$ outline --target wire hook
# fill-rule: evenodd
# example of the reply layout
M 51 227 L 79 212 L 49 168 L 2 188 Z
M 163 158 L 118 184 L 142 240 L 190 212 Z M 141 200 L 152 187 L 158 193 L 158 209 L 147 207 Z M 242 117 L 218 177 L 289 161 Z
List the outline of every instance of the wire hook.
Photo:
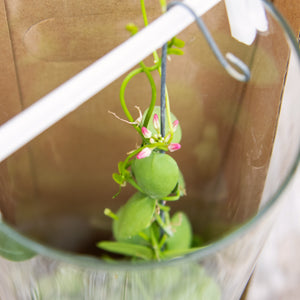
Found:
M 222 66 L 224 67 L 228 74 L 237 80 L 243 82 L 249 81 L 251 74 L 249 69 L 247 65 L 237 57 L 231 53 L 226 53 L 224 57 L 203 21 L 194 11 L 193 9 L 184 3 L 179 1 L 173 1 L 167 5 L 167 11 L 174 6 L 180 5 L 188 10 L 194 17 L 198 25 L 214 54 Z M 161 133 L 163 137 L 165 134 L 165 97 L 166 71 L 167 43 L 165 43 L 162 48 L 161 67 L 161 91 L 160 98 L 161 120 Z
M 179 1 L 174 1 L 168 4 L 167 9 L 168 11 L 172 7 L 179 5 L 187 9 L 194 17 L 199 28 L 202 32 L 211 49 L 218 60 L 228 73 L 231 76 L 237 80 L 243 82 L 249 81 L 251 74 L 249 69 L 247 65 L 237 57 L 231 53 L 226 53 L 225 57 L 224 57 L 203 21 L 194 11 L 191 7 L 184 3 Z

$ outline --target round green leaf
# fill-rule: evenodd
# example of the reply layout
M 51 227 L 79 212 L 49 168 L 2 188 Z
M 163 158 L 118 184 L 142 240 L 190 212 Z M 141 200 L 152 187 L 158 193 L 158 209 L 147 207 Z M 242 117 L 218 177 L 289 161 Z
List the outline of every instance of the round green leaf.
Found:
M 153 258 L 153 251 L 149 248 L 145 246 L 141 245 L 135 245 L 130 243 L 116 242 L 108 241 L 98 242 L 97 246 L 102 249 L 115 253 L 124 255 L 129 256 L 137 257 L 145 260 L 149 260 Z
M 144 194 L 138 192 L 131 197 L 125 205 L 121 207 L 117 213 L 118 219 L 113 221 L 113 232 L 114 236 L 117 241 L 125 241 L 128 239 L 132 238 L 145 229 L 150 226 L 152 221 L 155 209 L 156 200 L 153 199 Z
M 192 230 L 191 225 L 187 216 L 182 212 L 178 212 L 177 211 L 171 219 L 171 221 L 172 227 L 174 231 L 174 235 L 168 238 L 166 242 L 167 250 L 180 250 L 189 249 L 191 245 L 192 239 Z
M 0 256 L 12 261 L 21 261 L 29 259 L 36 255 L 35 254 L 32 250 L 31 250 L 25 247 L 19 243 L 12 239 L 5 233 L 1 231 L 0 232 Z
M 140 159 L 135 159 L 132 164 L 132 171 L 137 183 L 144 193 L 150 196 L 150 197 L 160 199 L 169 195 L 173 191 L 175 187 L 178 182 L 179 176 L 179 169 L 177 164 L 175 160 L 170 156 L 166 154 L 156 152 L 152 152 L 152 154 L 148 157 Z
M 153 134 L 157 133 L 153 125 L 153 118 L 154 114 L 157 114 L 160 120 L 160 108 L 159 106 L 155 106 L 150 118 L 150 120 L 147 127 Z M 173 138 L 171 142 L 174 143 L 179 143 L 181 139 L 182 135 L 181 127 L 180 126 L 180 121 L 177 128 L 177 129 L 174 133 Z M 166 137 L 167 135 L 169 130 L 169 126 L 166 118 L 166 129 L 165 127 Z M 176 116 L 172 113 L 171 114 L 171 120 L 173 123 L 176 119 L 177 120 Z M 144 112 L 143 117 L 143 124 L 148 111 L 148 109 Z

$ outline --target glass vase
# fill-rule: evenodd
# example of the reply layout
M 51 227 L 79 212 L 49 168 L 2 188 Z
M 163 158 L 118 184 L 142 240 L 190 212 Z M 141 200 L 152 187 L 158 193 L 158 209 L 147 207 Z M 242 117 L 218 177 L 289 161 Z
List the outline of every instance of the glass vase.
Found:
M 269 2 L 263 0 L 268 20 L 268 31 L 257 35 L 253 44 L 247 46 L 233 39 L 230 32 L 224 1 L 216 5 L 203 16 L 203 20 L 223 53 L 232 52 L 249 66 L 251 77 L 248 83 L 239 82 L 229 76 L 217 60 L 197 26 L 193 24 L 178 35 L 186 43 L 183 56 L 173 56 L 167 67 L 167 84 L 171 101 L 171 109 L 180 122 L 183 134 L 182 149 L 174 154 L 186 181 L 187 196 L 172 205 L 172 211 L 184 211 L 190 218 L 194 232 L 202 246 L 200 250 L 169 261 L 137 263 L 120 259 L 111 261 L 95 246 L 98 241 L 111 239 L 111 220 L 102 213 L 107 206 L 116 211 L 134 191 L 127 186 L 116 199 L 111 198 L 119 190 L 111 176 L 126 153 L 134 148 L 138 140 L 131 127 L 107 112 L 111 111 L 123 118 L 119 98 L 119 91 L 124 75 L 1 163 L 0 168 L 0 299 L 103 299 L 107 300 L 126 299 L 171 299 L 240 299 L 281 204 L 281 200 L 299 162 L 300 128 L 300 105 L 297 98 L 300 93 L 300 56 L 297 44 L 284 20 Z M 40 2 L 12 0 L 1 6 L 3 31 L 1 37 L 4 48 L 0 58 L 4 67 L 0 72 L 1 87 L 0 120 L 2 124 L 130 37 L 125 26 L 132 21 L 142 28 L 143 24 L 138 1 L 64 1 Z M 139 74 L 126 89 L 127 104 L 134 114 L 134 105 L 146 110 L 151 97 L 151 90 L 145 74 Z M 160 15 L 159 0 L 146 2 L 150 23 Z M 144 62 L 150 65 L 154 59 L 147 57 Z M 154 80 L 159 83 L 159 75 Z

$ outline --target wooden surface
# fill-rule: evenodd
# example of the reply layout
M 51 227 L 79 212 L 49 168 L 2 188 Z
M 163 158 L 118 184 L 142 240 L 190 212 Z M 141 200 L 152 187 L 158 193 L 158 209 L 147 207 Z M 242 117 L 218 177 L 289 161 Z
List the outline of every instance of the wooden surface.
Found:
M 299 36 L 300 28 L 300 1 L 298 0 L 287 0 L 289 1 L 283 0 L 274 0 L 273 2 L 274 4 L 285 18 L 287 20 L 296 36 Z
M 204 19 L 217 41 L 221 51 L 234 53 L 252 67 L 253 84 L 245 85 L 232 79 L 217 62 L 202 35 L 194 24 L 181 35 L 187 43 L 184 57 L 174 57 L 168 67 L 168 87 L 172 102 L 172 110 L 182 123 L 184 134 L 182 145 L 185 150 L 175 154 L 186 178 L 190 207 L 198 207 L 190 212 L 194 227 L 200 230 L 199 234 L 216 238 L 230 227 L 244 221 L 257 212 L 268 165 L 276 124 L 282 84 L 289 50 L 282 42 L 274 49 L 272 41 L 281 38 L 275 29 L 268 39 L 260 39 L 249 48 L 231 39 L 224 9 L 224 3 L 219 3 Z M 34 231 L 38 237 L 46 233 L 48 220 L 53 226 L 66 215 L 83 218 L 85 222 L 107 206 L 116 210 L 127 196 L 126 192 L 112 202 L 111 198 L 117 187 L 111 179 L 111 173 L 115 171 L 118 160 L 136 144 L 136 138 L 131 136 L 131 128 L 112 117 L 107 111 L 113 111 L 123 118 L 118 99 L 121 78 L 31 142 L 29 146 L 8 159 L 9 175 L 14 184 L 14 198 L 16 202 L 16 220 L 26 232 Z M 126 39 L 129 35 L 124 28 L 129 21 L 141 23 L 139 8 L 134 1 L 90 1 L 81 6 L 79 0 L 72 3 L 57 0 L 47 4 L 12 0 L 6 2 L 6 16 L 10 37 L 7 43 L 13 52 L 16 79 L 12 82 L 18 87 L 9 89 L 7 93 L 18 91 L 20 98 L 15 98 L 18 107 L 26 108 L 54 88 Z M 143 111 L 149 103 L 149 86 L 143 76 L 138 76 L 126 92 L 126 97 L 129 101 L 130 108 L 138 104 Z M 5 93 L 1 93 L 2 104 L 8 101 Z M 106 26 L 105 18 L 110 18 L 110 27 Z M 151 7 L 148 15 L 156 16 Z M 35 226 L 38 219 L 42 227 Z M 45 226 L 40 233 L 35 232 Z M 187 210 L 186 206 L 177 208 Z M 31 6 L 35 6 L 34 14 Z M 129 14 L 123 12 L 127 9 Z
M 249 287 L 246 300 L 298 300 L 300 292 L 299 286 L 300 272 L 299 256 L 300 246 L 300 225 L 299 227 L 300 213 L 299 197 L 300 191 L 300 170 L 298 166 L 298 170 L 285 196 L 285 201 L 278 219 L 275 224 L 271 234 L 261 254 Z M 273 0 L 274 4 L 286 19 L 290 25 L 294 33 L 296 38 L 299 38 L 300 28 L 300 0 Z

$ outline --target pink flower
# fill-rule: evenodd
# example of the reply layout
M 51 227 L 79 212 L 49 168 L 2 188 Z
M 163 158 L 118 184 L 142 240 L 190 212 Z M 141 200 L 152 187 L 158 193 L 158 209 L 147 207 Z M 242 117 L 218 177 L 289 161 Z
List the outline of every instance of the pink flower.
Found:
M 168 147 L 169 151 L 172 152 L 179 150 L 181 147 L 182 146 L 178 143 L 171 143 Z
M 138 153 L 136 157 L 138 158 L 136 159 L 141 159 L 147 157 L 151 155 L 152 149 L 151 149 L 147 147 L 145 148 Z
M 175 132 L 177 130 L 179 122 L 180 121 L 176 120 L 173 122 L 173 132 Z
M 146 127 L 142 127 L 142 133 L 145 138 L 150 138 L 152 135 L 151 131 L 149 131 Z
M 157 114 L 154 114 L 153 119 L 153 125 L 155 129 L 155 130 L 159 132 L 160 128 L 159 118 Z

